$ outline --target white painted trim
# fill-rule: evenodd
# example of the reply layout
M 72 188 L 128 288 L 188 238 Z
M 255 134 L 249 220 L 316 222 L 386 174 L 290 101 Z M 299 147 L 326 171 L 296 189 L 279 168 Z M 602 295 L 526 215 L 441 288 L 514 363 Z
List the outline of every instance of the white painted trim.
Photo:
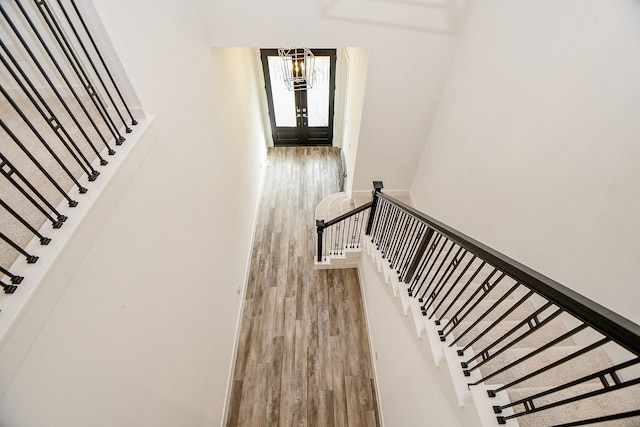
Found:
M 127 103 L 129 108 L 133 114 L 133 109 L 141 109 L 141 103 L 122 63 L 117 53 L 105 28 L 101 18 L 92 0 L 75 2 L 82 15 L 86 23 L 87 27 L 91 29 L 92 36 L 102 55 L 109 68 L 109 70 L 117 84 L 119 89 Z M 144 117 L 144 113 L 140 116 L 135 116 L 138 121 Z M 107 83 L 108 88 L 111 85 Z

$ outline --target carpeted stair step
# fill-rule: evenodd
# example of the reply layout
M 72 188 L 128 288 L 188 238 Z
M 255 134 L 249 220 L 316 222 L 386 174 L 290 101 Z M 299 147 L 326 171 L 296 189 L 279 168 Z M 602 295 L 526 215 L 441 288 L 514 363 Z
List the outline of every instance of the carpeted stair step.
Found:
M 435 297 L 435 301 L 438 303 L 443 300 L 478 300 L 486 293 L 483 299 L 489 301 L 494 301 L 500 298 L 515 286 L 515 281 L 507 276 L 495 284 L 497 277 L 491 277 L 487 274 L 482 276 L 478 275 L 468 285 L 467 282 L 470 277 L 466 280 L 461 280 L 452 286 L 454 281 L 450 281 L 445 287 L 437 287 L 438 279 L 429 286 L 429 281 L 421 286 L 414 286 L 412 291 L 413 295 L 426 301 Z M 527 289 L 521 286 L 512 293 L 510 298 L 515 298 L 526 293 Z M 479 291 L 478 290 L 488 278 L 493 288 L 486 292 L 487 288 Z
M 513 386 L 517 388 L 535 387 L 542 385 L 549 387 L 555 387 L 594 373 L 611 366 L 611 361 L 602 349 L 595 349 L 537 375 Z M 578 351 L 583 347 L 577 346 L 563 346 L 550 348 L 524 361 L 485 381 L 486 384 L 508 384 L 531 373 L 548 366 Z M 495 372 L 528 355 L 533 352 L 535 348 L 512 348 L 496 356 L 483 365 L 479 369 L 483 377 Z M 600 384 L 598 378 L 589 382 Z M 471 366 L 475 365 L 474 361 Z
M 568 331 L 565 325 L 561 320 L 553 319 L 547 324 L 538 328 L 528 336 L 515 344 L 515 347 L 528 348 L 536 348 L 546 344 L 556 338 Z M 517 326 L 520 322 L 515 320 L 506 320 L 499 323 L 475 343 L 472 346 L 477 353 L 493 342 L 504 336 L 513 328 Z M 464 346 L 470 342 L 488 328 L 494 322 L 488 321 L 481 321 L 469 332 L 462 337 L 456 344 L 460 347 Z M 457 337 L 469 328 L 474 322 L 462 321 L 453 329 L 452 336 Z M 498 347 L 499 348 L 522 334 L 530 328 L 525 324 L 519 328 L 502 342 Z M 562 344 L 567 345 L 575 345 L 571 340 L 567 340 Z M 445 323 L 440 323 L 444 327 Z
M 469 313 L 466 320 L 472 322 L 476 320 L 486 313 L 487 313 L 483 320 L 490 322 L 496 320 L 512 308 L 517 301 L 510 297 L 499 303 L 496 307 L 492 309 L 497 300 L 487 297 L 478 303 Z M 520 320 L 534 312 L 536 308 L 531 301 L 526 301 L 516 308 L 503 319 L 504 321 L 515 320 Z M 467 304 L 467 300 L 459 300 L 452 303 L 452 300 L 444 300 L 436 314 L 442 314 L 447 307 L 451 306 L 447 313 L 453 314 L 456 313 Z M 464 309 L 463 313 L 467 312 L 474 303 L 470 302 Z M 486 312 L 491 309 L 489 313 Z
M 557 407 L 526 415 L 517 418 L 521 427 L 542 427 L 556 425 L 573 421 L 588 419 L 618 413 L 637 410 L 640 399 L 640 386 L 626 388 L 596 396 Z M 595 384 L 586 384 L 573 387 L 535 400 L 536 407 L 555 402 L 593 391 L 601 389 L 601 385 Z M 508 396 L 512 402 L 549 390 L 549 387 L 533 387 L 508 390 Z M 605 423 L 591 424 L 604 427 L 640 427 L 640 416 L 626 419 L 610 421 Z M 516 412 L 522 412 L 523 405 L 517 405 Z

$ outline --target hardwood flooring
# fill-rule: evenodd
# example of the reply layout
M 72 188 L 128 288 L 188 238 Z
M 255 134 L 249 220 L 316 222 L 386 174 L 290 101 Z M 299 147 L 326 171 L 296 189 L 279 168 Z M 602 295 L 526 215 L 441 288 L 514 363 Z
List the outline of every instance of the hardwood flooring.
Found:
M 314 211 L 320 200 L 328 195 L 338 191 L 339 150 L 332 147 L 280 147 L 270 149 L 255 238 L 240 332 L 226 426 L 378 426 L 379 422 L 375 387 L 357 270 L 314 270 L 313 265 L 316 244 Z

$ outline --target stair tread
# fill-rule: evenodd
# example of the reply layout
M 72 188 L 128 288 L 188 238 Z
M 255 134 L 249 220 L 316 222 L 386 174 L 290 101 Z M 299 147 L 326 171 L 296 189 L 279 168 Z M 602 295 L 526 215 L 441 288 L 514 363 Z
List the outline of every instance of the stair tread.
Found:
M 599 371 L 613 365 L 603 349 L 596 349 L 577 357 L 521 383 L 514 385 L 513 388 L 522 388 L 533 387 L 541 383 L 551 387 L 561 385 Z M 507 384 L 532 372 L 550 365 L 555 362 L 580 350 L 583 347 L 575 346 L 551 347 L 496 376 L 487 380 L 486 384 Z M 524 357 L 531 353 L 535 348 L 511 348 L 498 355 L 479 368 L 482 375 L 487 375 Z M 601 384 L 597 378 L 589 381 L 592 383 Z
M 640 387 L 631 387 L 626 390 L 619 390 L 581 400 L 557 407 L 524 416 L 517 418 L 521 427 L 534 427 L 557 424 L 582 419 L 588 419 L 606 415 L 636 410 L 640 401 Z M 569 398 L 585 393 L 601 389 L 601 385 L 595 384 L 585 384 L 557 392 L 547 397 L 543 397 L 535 400 L 537 408 L 549 403 Z M 512 402 L 531 396 L 550 389 L 546 387 L 531 387 L 525 388 L 508 390 L 507 394 Z M 605 426 L 626 427 L 638 426 L 640 422 L 640 417 L 607 422 Z M 517 412 L 522 411 L 522 405 L 516 405 Z
M 513 306 L 516 300 L 512 298 L 507 298 L 495 307 L 484 319 L 486 321 L 492 321 L 496 320 Z M 535 311 L 535 307 L 531 301 L 525 301 L 503 320 L 519 320 Z M 484 299 L 477 304 L 469 313 L 469 317 L 474 320 L 485 314 L 497 301 L 493 300 Z M 445 300 L 441 305 L 437 313 L 441 315 L 447 307 L 452 306 L 448 311 L 449 314 L 456 314 L 467 302 L 467 300 L 460 300 L 453 302 L 453 300 Z M 464 312 L 468 311 L 474 303 L 472 302 L 464 308 Z
M 544 326 L 540 327 L 535 331 L 514 346 L 523 348 L 536 347 L 547 343 L 567 332 L 565 324 L 560 320 L 554 319 Z M 521 321 L 513 320 L 504 320 L 498 324 L 472 346 L 475 350 L 479 351 L 507 334 L 510 330 L 518 325 Z M 465 346 L 494 322 L 482 320 L 471 331 L 463 336 L 456 344 L 460 346 Z M 474 323 L 470 321 L 462 321 L 453 329 L 452 334 L 455 337 L 467 330 Z M 521 335 L 530 328 L 527 325 L 523 325 L 503 341 L 501 345 L 512 340 Z M 567 340 L 567 345 L 574 345 L 573 341 Z M 446 324 L 443 320 L 441 323 L 444 328 Z

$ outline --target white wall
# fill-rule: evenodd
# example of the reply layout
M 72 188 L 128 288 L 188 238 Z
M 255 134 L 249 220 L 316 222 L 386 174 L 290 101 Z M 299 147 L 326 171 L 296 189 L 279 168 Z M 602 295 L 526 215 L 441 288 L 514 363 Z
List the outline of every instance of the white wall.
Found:
M 474 416 L 472 408 L 463 411 L 457 402 L 447 367 L 436 368 L 427 338 L 418 339 L 413 319 L 404 315 L 399 299 L 394 296 L 390 285 L 386 284 L 382 275 L 365 252 L 358 266 L 366 311 L 381 412 L 385 426 L 443 426 L 452 427 L 465 425 L 464 421 Z
M 49 301 L 52 308 L 40 330 L 28 327 L 35 337 L 15 372 L 3 372 L 3 379 L 10 381 L 0 399 L 0 426 L 64 425 L 69 426 L 135 426 L 218 425 L 222 419 L 238 318 L 243 297 L 236 290 L 244 287 L 265 152 L 265 144 L 250 49 L 212 49 L 203 42 L 199 8 L 195 2 L 176 2 L 95 0 L 95 4 L 146 111 L 156 116 L 150 136 L 155 141 L 130 181 L 108 187 L 108 199 L 114 202 L 101 215 L 106 219 L 93 230 L 96 236 L 81 257 L 61 262 L 68 271 L 68 280 L 44 282 L 42 296 L 52 287 L 65 289 L 57 300 Z M 0 359 L 12 350 L 11 339 L 20 340 L 21 325 L 30 324 L 28 309 L 0 349 Z
M 428 28 L 414 29 L 401 25 L 378 25 L 389 16 L 372 16 L 378 10 L 369 2 L 359 2 L 361 11 L 368 11 L 366 20 L 356 16 L 337 16 L 324 9 L 321 0 L 301 2 L 293 0 L 228 2 L 201 0 L 206 10 L 208 42 L 213 46 L 309 46 L 318 48 L 329 47 L 356 46 L 369 48 L 369 55 L 366 86 L 361 125 L 358 154 L 353 175 L 353 190 L 370 192 L 372 180 L 382 179 L 388 189 L 407 190 L 411 184 L 443 86 L 455 48 L 456 37 L 454 32 Z M 403 4 L 387 2 L 386 12 L 403 9 Z M 447 8 L 416 6 L 422 10 L 428 9 L 439 13 Z
M 347 176 L 345 180 L 345 190 L 349 195 L 352 192 L 358 148 L 361 125 L 363 102 L 366 87 L 368 60 L 369 53 L 367 48 L 347 47 L 345 50 L 345 54 L 349 59 L 347 80 L 345 84 L 346 90 L 346 95 L 344 112 L 343 135 L 342 148 L 345 158 Z
M 640 227 L 637 220 L 640 207 L 640 122 L 637 118 L 640 101 L 640 2 L 625 0 L 490 0 L 473 2 L 449 79 L 411 190 L 418 208 L 639 323 L 640 294 L 636 288 L 640 272 Z

